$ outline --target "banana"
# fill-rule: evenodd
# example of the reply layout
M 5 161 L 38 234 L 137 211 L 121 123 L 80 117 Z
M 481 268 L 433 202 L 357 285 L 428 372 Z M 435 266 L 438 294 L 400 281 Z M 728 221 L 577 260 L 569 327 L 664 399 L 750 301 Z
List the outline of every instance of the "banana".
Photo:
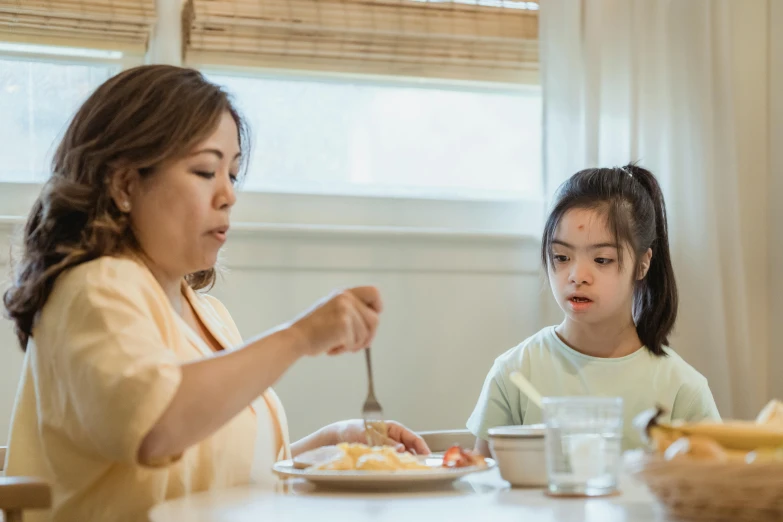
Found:
M 683 434 L 669 429 L 664 429 L 657 425 L 648 428 L 647 434 L 653 449 L 662 454 L 666 452 L 671 445 L 678 440 L 683 437 Z
M 667 428 L 686 436 L 701 436 L 711 438 L 725 449 L 734 450 L 752 451 L 762 447 L 774 447 L 783 446 L 783 426 L 777 427 L 766 425 L 760 425 L 752 422 L 738 421 L 732 421 L 724 423 L 699 423 L 676 425 L 671 425 Z M 664 425 L 661 429 L 667 429 Z
M 659 423 L 657 419 L 663 412 L 662 407 L 655 410 L 644 412 L 635 419 L 634 423 L 638 428 L 642 428 L 648 440 L 658 452 L 665 452 L 668 447 L 679 438 L 697 436 L 711 439 L 727 450 L 735 450 L 745 452 L 753 451 L 759 448 L 775 448 L 783 446 L 783 425 L 769 424 L 762 424 L 746 421 L 729 421 L 722 423 L 705 422 L 699 423 L 685 423 L 677 422 L 670 424 Z
M 721 462 L 727 462 L 730 457 L 726 450 L 721 446 L 711 439 L 699 436 L 694 436 L 690 437 L 681 437 L 668 446 L 664 453 L 665 460 L 677 460 L 683 457 L 698 460 L 703 460 Z M 745 458 L 743 453 L 742 458 Z

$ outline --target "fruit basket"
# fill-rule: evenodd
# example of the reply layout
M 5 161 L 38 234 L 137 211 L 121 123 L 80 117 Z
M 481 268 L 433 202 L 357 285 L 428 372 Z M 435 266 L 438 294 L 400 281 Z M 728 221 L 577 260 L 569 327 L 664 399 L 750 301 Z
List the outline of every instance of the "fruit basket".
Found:
M 766 522 L 783 520 L 783 462 L 777 462 L 749 464 L 739 462 L 669 461 L 657 456 L 648 456 L 631 472 L 644 483 L 673 518 L 687 521 L 738 522 Z
M 757 419 L 755 423 L 736 421 L 721 423 L 678 424 L 672 425 L 660 424 L 657 420 L 661 413 L 659 409 L 651 414 L 647 412 L 637 417 L 636 423 L 640 426 L 650 446 L 649 450 L 637 452 L 627 458 L 626 463 L 629 472 L 644 483 L 672 518 L 686 521 L 741 522 L 783 521 L 783 423 L 771 422 L 769 416 Z M 780 407 L 783 413 L 783 404 L 776 402 Z

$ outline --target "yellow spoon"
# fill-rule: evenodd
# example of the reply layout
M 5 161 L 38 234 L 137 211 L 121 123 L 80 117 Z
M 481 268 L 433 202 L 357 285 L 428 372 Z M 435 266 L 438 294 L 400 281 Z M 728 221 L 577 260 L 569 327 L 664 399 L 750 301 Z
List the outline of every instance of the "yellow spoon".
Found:
M 519 372 L 515 371 L 510 374 L 511 381 L 537 406 L 542 410 L 542 396 L 529 381 Z

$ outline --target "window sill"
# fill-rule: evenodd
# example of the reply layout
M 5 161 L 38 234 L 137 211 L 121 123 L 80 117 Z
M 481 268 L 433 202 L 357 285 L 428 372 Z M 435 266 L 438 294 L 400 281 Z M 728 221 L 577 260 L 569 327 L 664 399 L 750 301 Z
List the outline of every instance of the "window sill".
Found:
M 236 222 L 231 225 L 230 235 L 243 238 L 262 237 L 296 237 L 369 238 L 436 239 L 448 241 L 489 242 L 514 243 L 524 245 L 538 244 L 539 238 L 531 234 L 521 234 L 506 232 L 492 232 L 479 230 L 411 227 L 331 225 L 309 224 L 289 224 L 253 222 Z M 27 218 L 23 216 L 0 215 L 0 231 L 8 233 L 23 226 Z
M 424 229 L 420 228 L 259 223 L 235 222 L 229 235 L 230 239 L 221 258 L 224 265 L 233 271 L 263 271 L 281 274 L 290 272 L 371 273 L 405 273 L 539 276 L 539 238 L 532 235 L 449 229 Z M 7 264 L 8 242 L 12 232 L 20 230 L 24 223 L 24 218 L 16 216 L 0 216 L 0 266 Z
M 464 200 L 299 194 L 258 192 L 240 192 L 232 214 L 235 231 L 297 235 L 304 234 L 407 236 L 518 241 L 538 236 L 543 226 L 544 207 L 541 201 Z M 0 224 L 22 224 L 41 189 L 41 185 L 33 183 L 0 183 L 0 217 Z

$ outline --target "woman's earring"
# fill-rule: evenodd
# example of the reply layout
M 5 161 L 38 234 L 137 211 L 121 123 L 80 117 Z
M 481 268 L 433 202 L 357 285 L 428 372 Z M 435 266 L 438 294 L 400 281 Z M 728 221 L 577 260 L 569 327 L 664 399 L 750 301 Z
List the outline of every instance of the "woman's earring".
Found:
M 130 202 L 126 200 L 127 201 L 123 201 L 121 205 L 121 210 L 123 210 L 125 212 L 129 212 L 131 208 Z

